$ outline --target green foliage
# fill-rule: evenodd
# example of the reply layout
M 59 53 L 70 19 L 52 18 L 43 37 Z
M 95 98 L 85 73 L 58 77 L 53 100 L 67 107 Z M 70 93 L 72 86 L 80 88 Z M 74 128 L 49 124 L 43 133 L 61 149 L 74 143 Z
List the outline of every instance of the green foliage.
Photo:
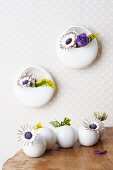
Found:
M 51 88 L 56 88 L 56 86 L 54 82 L 45 78 L 44 79 L 38 80 L 35 79 L 35 87 L 46 86 L 53 87 Z
M 65 117 L 63 122 L 65 126 L 66 125 L 71 125 L 70 122 L 72 120 L 67 117 Z
M 60 122 L 56 120 L 55 121 L 51 121 L 50 124 L 54 127 L 56 128 L 57 127 L 65 126 L 66 125 L 70 126 L 71 125 L 70 121 L 72 120 L 67 117 L 65 117 L 63 121 Z
M 31 81 L 30 83 L 30 87 L 33 87 L 33 83 Z
M 94 112 L 94 117 L 100 120 L 101 121 L 103 121 L 107 119 L 108 115 L 106 113 L 102 112 Z
M 56 120 L 52 121 L 49 123 L 54 127 L 60 127 L 61 126 L 60 122 L 59 122 Z
M 93 40 L 95 38 L 97 38 L 98 34 L 99 33 L 94 33 L 96 34 L 92 33 L 88 35 L 89 42 Z

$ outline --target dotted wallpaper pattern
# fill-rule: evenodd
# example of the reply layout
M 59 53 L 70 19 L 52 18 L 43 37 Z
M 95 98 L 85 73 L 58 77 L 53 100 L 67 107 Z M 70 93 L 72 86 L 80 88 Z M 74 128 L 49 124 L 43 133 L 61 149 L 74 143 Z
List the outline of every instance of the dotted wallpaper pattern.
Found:
M 106 122 L 106 126 L 113 126 L 113 51 L 113 1 L 99 0 L 57 0 L 0 0 L 0 167 L 5 160 L 13 155 L 20 147 L 17 140 L 17 131 L 21 124 L 26 123 L 34 124 L 38 121 L 42 122 L 45 126 L 50 126 L 48 122 L 56 118 L 60 120 L 65 116 L 72 118 L 72 125 L 77 128 L 80 124 L 82 119 L 96 111 L 105 111 L 110 115 Z M 56 40 L 60 33 L 66 29 L 78 25 L 84 25 L 92 31 L 99 33 L 98 41 L 99 47 L 98 55 L 96 61 L 88 68 L 81 70 L 72 70 L 62 65 L 57 56 L 56 51 Z M 58 89 L 53 99 L 49 104 L 39 109 L 33 109 L 25 107 L 17 101 L 13 93 L 13 82 L 16 75 L 23 67 L 31 64 L 39 65 L 47 69 L 52 75 L 57 83 Z

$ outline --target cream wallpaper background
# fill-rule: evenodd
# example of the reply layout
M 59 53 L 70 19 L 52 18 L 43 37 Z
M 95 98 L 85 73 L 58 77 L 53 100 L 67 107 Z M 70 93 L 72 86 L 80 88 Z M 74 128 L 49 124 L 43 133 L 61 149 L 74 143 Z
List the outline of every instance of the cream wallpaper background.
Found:
M 49 126 L 49 121 L 55 119 L 55 118 L 61 120 L 65 116 L 72 118 L 72 125 L 77 128 L 80 124 L 82 119 L 88 115 L 92 114 L 95 111 L 105 111 L 110 115 L 106 122 L 106 126 L 113 126 L 113 51 L 113 0 L 94 0 L 39 0 L 0 0 L 0 166 L 8 158 L 12 156 L 20 147 L 17 140 L 17 129 L 24 123 L 29 123 L 33 124 L 38 121 L 42 122 L 45 126 Z M 88 68 L 81 70 L 72 70 L 62 65 L 57 56 L 56 51 L 56 40 L 59 34 L 67 28 L 78 25 L 84 25 L 92 31 L 99 33 L 98 41 L 99 45 L 99 52 L 96 61 Z M 25 66 L 34 64 L 42 66 L 45 68 L 51 73 L 57 83 L 58 90 L 53 99 L 49 104 L 42 108 L 38 109 L 33 109 L 25 107 L 18 102 L 14 96 L 12 84 L 16 74 Z

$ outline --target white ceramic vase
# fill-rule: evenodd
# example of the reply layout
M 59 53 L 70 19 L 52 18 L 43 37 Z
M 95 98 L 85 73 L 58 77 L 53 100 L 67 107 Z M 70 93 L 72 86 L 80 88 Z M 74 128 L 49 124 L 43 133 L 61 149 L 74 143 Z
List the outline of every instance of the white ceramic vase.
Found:
M 83 127 L 85 126 L 81 126 L 78 130 L 78 136 L 80 144 L 84 146 L 91 146 L 95 145 L 98 141 L 99 137 L 99 132 L 91 130 L 88 130 Z
M 86 28 L 82 26 L 76 26 L 63 32 L 58 39 L 56 46 L 57 50 L 57 53 L 60 60 L 65 66 L 72 68 L 81 69 L 86 67 L 90 65 L 95 59 L 97 55 L 98 50 L 98 46 L 97 41 L 98 40 L 94 39 L 89 43 L 86 46 L 78 48 L 72 48 L 67 50 L 65 49 L 60 48 L 59 41 L 60 41 L 60 37 L 63 37 L 61 36 L 68 32 L 75 31 L 79 33 L 79 34 L 83 33 L 90 34 L 92 33 Z
M 49 150 L 53 148 L 56 143 L 56 137 L 55 133 L 52 129 L 45 127 L 41 127 L 43 128 L 39 128 L 37 131 L 37 133 L 41 135 L 43 138 L 44 136 L 44 138 L 46 142 L 46 149 Z
M 68 148 L 73 147 L 74 144 L 77 140 L 77 133 L 73 127 L 71 126 L 70 126 L 64 125 L 66 126 L 57 127 L 56 130 L 56 136 L 58 145 L 63 148 Z
M 54 88 L 52 88 L 48 86 L 32 87 L 34 88 L 30 87 L 21 88 L 17 85 L 17 81 L 18 77 L 20 77 L 20 73 L 15 80 L 14 83 L 14 92 L 16 97 L 20 102 L 26 106 L 31 107 L 39 107 L 43 106 L 48 103 L 51 99 L 54 93 Z M 50 74 L 44 69 L 38 66 L 39 67 L 34 66 L 36 67 L 31 67 L 25 68 L 25 69 L 21 71 L 21 74 L 28 73 L 30 73 L 34 75 L 36 79 L 40 79 L 45 78 L 53 81 L 53 80 Z
M 40 135 L 38 135 L 38 139 L 36 142 L 35 140 L 33 144 L 31 143 L 30 143 L 27 145 L 23 146 L 23 150 L 25 154 L 29 157 L 39 157 L 43 155 L 46 149 L 46 142 L 44 138 Z

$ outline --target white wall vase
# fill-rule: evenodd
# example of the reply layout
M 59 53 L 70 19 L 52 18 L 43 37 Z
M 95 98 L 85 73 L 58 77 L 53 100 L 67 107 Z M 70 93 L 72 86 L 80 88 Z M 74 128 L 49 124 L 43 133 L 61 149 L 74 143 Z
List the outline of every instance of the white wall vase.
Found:
M 91 146 L 95 145 L 98 141 L 99 137 L 99 132 L 98 131 L 90 130 L 83 127 L 85 126 L 81 126 L 78 130 L 78 136 L 80 144 L 84 146 Z
M 76 48 L 66 49 L 62 49 L 60 46 L 60 40 L 62 36 L 63 35 L 67 33 L 67 32 L 76 31 L 78 34 L 85 33 L 88 35 L 92 33 L 86 28 L 82 26 L 76 26 L 74 27 L 69 29 L 63 32 L 58 39 L 56 47 L 57 49 L 57 53 L 60 60 L 64 65 L 70 68 L 81 69 L 86 67 L 90 65 L 96 58 L 98 50 L 98 46 L 97 41 L 98 40 L 94 39 L 85 46 L 84 47 Z
M 30 143 L 27 145 L 23 146 L 23 152 L 29 157 L 39 157 L 43 155 L 46 149 L 46 142 L 44 138 L 40 135 L 36 135 L 38 136 L 38 139 L 32 143 Z
M 38 66 L 36 67 L 30 67 L 26 68 L 23 70 L 21 72 L 17 77 L 14 82 L 14 92 L 16 97 L 20 102 L 26 106 L 33 107 L 39 107 L 43 106 L 49 102 L 53 96 L 55 89 L 49 86 L 32 87 L 20 88 L 17 84 L 17 80 L 19 76 L 20 78 L 20 75 L 24 74 L 29 73 L 34 75 L 36 79 L 40 79 L 45 78 L 49 80 L 53 81 L 53 80 L 50 74 L 44 69 Z
M 49 150 L 53 148 L 56 143 L 56 137 L 55 133 L 52 129 L 45 127 L 41 127 L 43 128 L 40 128 L 36 130 L 38 135 L 39 133 L 43 138 L 44 136 L 44 138 L 46 142 L 46 150 Z
M 73 127 L 72 126 L 64 125 L 66 126 L 57 127 L 56 129 L 56 133 L 57 143 L 60 147 L 64 148 L 68 148 L 73 147 L 73 146 L 77 140 L 77 133 Z

